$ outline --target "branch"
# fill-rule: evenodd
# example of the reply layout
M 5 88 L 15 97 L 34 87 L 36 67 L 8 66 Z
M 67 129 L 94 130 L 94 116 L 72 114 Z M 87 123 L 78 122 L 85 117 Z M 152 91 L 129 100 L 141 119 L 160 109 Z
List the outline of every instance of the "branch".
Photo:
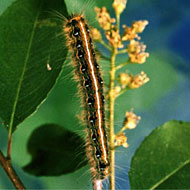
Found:
M 25 188 L 21 181 L 17 175 L 15 171 L 12 166 L 11 161 L 11 160 L 6 158 L 0 150 L 0 163 L 2 167 L 5 171 L 7 174 L 9 178 L 12 182 L 16 189 L 22 190 L 26 189 Z

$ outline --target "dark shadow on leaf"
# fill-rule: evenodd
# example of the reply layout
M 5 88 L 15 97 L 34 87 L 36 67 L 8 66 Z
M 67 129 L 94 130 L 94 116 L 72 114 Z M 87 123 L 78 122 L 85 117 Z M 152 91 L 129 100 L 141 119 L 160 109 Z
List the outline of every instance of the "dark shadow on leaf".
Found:
M 27 165 L 23 167 L 24 171 L 28 173 L 32 174 L 36 176 L 56 176 L 73 172 L 87 164 L 87 161 L 85 155 L 84 141 L 79 135 L 64 128 L 55 124 L 46 124 L 41 126 L 34 130 L 30 137 L 28 141 L 27 148 L 32 157 L 32 161 Z

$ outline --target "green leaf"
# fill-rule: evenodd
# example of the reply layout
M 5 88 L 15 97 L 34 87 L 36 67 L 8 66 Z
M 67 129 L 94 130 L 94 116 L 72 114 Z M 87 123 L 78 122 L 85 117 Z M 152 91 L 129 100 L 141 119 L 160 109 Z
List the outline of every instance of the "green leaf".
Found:
M 53 124 L 46 124 L 41 126 L 34 130 L 29 139 L 27 147 L 28 151 L 32 156 L 32 161 L 27 165 L 23 169 L 27 172 L 34 175 L 39 176 L 55 176 L 70 173 L 75 171 L 87 164 L 87 160 L 85 154 L 84 144 L 85 144 L 84 140 L 77 134 L 66 129 L 60 126 Z
M 133 157 L 130 168 L 129 174 L 131 189 L 190 189 L 190 139 L 189 141 L 190 133 L 190 122 L 170 121 L 157 128 L 147 137 L 145 139 L 140 146 Z
M 0 77 L 0 116 L 4 122 L 4 125 L 9 128 L 10 133 L 15 130 L 16 126 L 35 111 L 41 102 L 46 98 L 48 93 L 55 83 L 60 72 L 67 53 L 67 50 L 63 48 L 65 43 L 63 35 L 59 35 L 62 31 L 62 21 L 55 18 L 52 13 L 54 11 L 58 11 L 66 16 L 67 13 L 64 2 L 60 0 L 55 1 L 45 0 L 17 0 L 6 10 L 0 18 Z M 47 68 L 50 66 L 51 70 Z

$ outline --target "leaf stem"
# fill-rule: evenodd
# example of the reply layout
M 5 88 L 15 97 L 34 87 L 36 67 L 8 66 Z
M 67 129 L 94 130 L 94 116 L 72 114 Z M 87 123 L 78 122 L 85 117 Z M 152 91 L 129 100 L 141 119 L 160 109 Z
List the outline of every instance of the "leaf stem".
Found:
M 5 171 L 7 174 L 9 178 L 12 182 L 16 189 L 22 190 L 26 189 L 25 188 L 23 184 L 17 175 L 15 171 L 12 166 L 11 161 L 10 159 L 5 157 L 1 151 L 0 152 L 0 163 L 2 167 Z
M 114 141 L 114 105 L 115 99 L 114 90 L 115 72 L 115 62 L 117 51 L 117 49 L 115 48 L 113 48 L 111 58 L 111 62 L 110 79 L 110 85 L 109 102 L 109 109 L 110 115 L 109 113 L 110 119 L 109 117 L 110 123 L 110 189 L 113 190 L 115 189 L 115 167 L 114 169 L 115 163 L 115 158 Z
M 10 134 L 12 133 L 8 134 L 8 139 L 7 152 L 7 159 L 11 160 L 11 153 L 12 139 L 12 134 Z

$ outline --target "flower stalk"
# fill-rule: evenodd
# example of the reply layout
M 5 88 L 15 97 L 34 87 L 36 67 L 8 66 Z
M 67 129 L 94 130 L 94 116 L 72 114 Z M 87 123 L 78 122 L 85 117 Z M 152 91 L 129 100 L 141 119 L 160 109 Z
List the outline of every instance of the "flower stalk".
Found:
M 115 62 L 117 51 L 117 49 L 115 48 L 113 48 L 111 58 L 111 64 L 110 79 L 110 83 L 109 100 L 109 117 L 110 115 L 109 120 L 110 126 L 109 124 L 110 130 L 110 188 L 111 190 L 115 189 L 115 167 L 114 169 L 115 163 L 115 152 L 114 148 L 115 144 L 114 131 L 114 111 L 115 95 L 114 91 L 115 81 Z
M 101 28 L 104 30 L 104 33 L 108 43 L 104 41 L 99 30 L 94 28 L 92 31 L 92 38 L 97 42 L 103 45 L 106 49 L 110 51 L 110 59 L 110 65 L 109 90 L 108 96 L 109 100 L 109 121 L 110 153 L 110 190 L 115 190 L 115 148 L 122 146 L 126 148 L 129 146 L 127 142 L 127 136 L 125 135 L 125 131 L 130 129 L 134 129 L 138 123 L 141 117 L 135 115 L 132 111 L 126 112 L 124 120 L 123 125 L 119 131 L 115 134 L 114 125 L 114 114 L 115 116 L 114 106 L 116 98 L 128 90 L 135 89 L 140 87 L 149 81 L 149 79 L 143 71 L 139 74 L 135 75 L 126 73 L 120 73 L 117 79 L 116 71 L 120 69 L 129 64 L 143 64 L 146 60 L 146 58 L 150 55 L 145 51 L 147 46 L 140 42 L 139 43 L 140 38 L 139 33 L 142 33 L 149 21 L 143 20 L 133 22 L 131 28 L 123 24 L 124 31 L 122 35 L 120 35 L 120 16 L 126 7 L 127 0 L 114 0 L 112 5 L 115 11 L 116 19 L 112 18 L 106 8 L 107 7 L 99 8 L 95 8 L 97 19 Z M 116 66 L 116 57 L 121 54 L 127 54 L 128 56 L 127 61 Z M 120 85 L 116 85 L 116 81 L 118 81 Z M 127 42 L 125 46 L 123 42 Z

